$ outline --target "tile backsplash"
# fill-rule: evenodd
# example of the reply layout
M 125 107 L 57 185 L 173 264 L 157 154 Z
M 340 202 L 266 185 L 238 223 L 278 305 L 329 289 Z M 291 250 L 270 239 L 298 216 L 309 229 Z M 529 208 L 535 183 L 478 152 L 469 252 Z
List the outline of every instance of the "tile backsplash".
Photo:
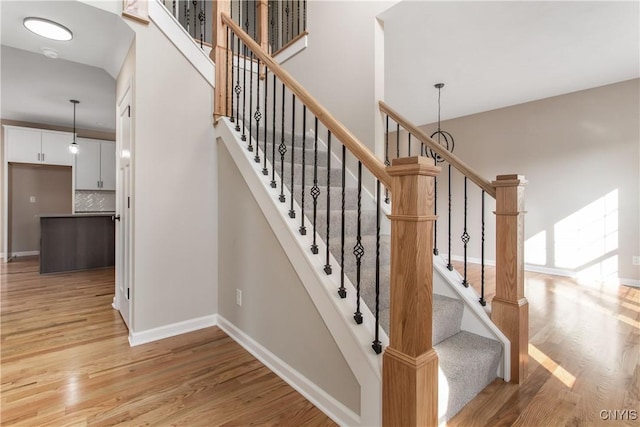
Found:
M 115 191 L 95 191 L 77 190 L 75 193 L 75 212 L 104 212 L 115 211 L 116 202 Z

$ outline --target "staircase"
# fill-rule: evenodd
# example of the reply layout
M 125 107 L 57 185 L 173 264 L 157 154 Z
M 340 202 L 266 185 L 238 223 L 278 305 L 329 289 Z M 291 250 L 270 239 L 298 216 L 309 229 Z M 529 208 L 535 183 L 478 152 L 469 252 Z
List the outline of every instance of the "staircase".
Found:
M 462 318 L 465 307 L 462 300 L 434 293 L 433 308 L 433 345 L 439 357 L 440 369 L 439 420 L 448 420 L 458 412 L 496 377 L 502 354 L 502 343 L 461 329 Z M 284 170 L 283 183 L 298 205 L 302 207 L 303 189 L 307 232 L 312 233 L 313 210 L 312 193 L 315 172 L 317 184 L 321 191 L 316 203 L 316 229 L 319 239 L 326 235 L 327 219 L 326 185 L 330 180 L 330 253 L 340 262 L 342 249 L 341 229 L 342 213 L 342 164 L 334 154 L 330 173 L 326 167 L 328 154 L 326 145 L 320 140 L 316 154 L 314 150 L 314 136 L 309 131 L 306 135 L 304 155 L 301 134 L 296 135 L 292 146 L 292 134 L 276 132 L 275 163 L 276 183 L 280 182 L 279 172 L 282 164 Z M 363 190 L 361 204 L 361 243 L 364 249 L 364 255 L 361 260 L 360 283 L 361 298 L 372 313 L 375 309 L 376 299 L 375 285 L 376 223 L 376 204 L 371 194 Z M 345 237 L 344 244 L 346 277 L 353 284 L 357 284 L 357 270 L 353 249 L 357 242 L 358 190 L 353 180 L 345 179 Z M 390 235 L 380 235 L 380 294 L 379 307 L 381 328 L 388 334 L 389 328 L 389 301 Z M 274 163 L 273 156 L 274 151 L 272 134 L 268 131 L 266 148 L 269 176 L 263 176 L 264 180 L 271 180 L 271 167 Z M 259 139 L 252 142 L 253 150 L 258 145 L 258 155 L 264 163 L 264 128 L 257 132 Z M 290 189 L 292 165 L 290 149 L 294 145 L 293 164 L 294 182 L 301 182 L 304 156 L 305 187 L 299 184 Z M 283 163 L 277 149 L 282 139 L 289 151 L 285 153 Z M 340 274 L 340 267 L 335 265 L 333 274 Z M 318 262 L 323 263 L 323 254 L 317 254 Z M 317 155 L 318 164 L 314 171 L 313 160 Z M 289 205 L 290 199 L 282 203 Z M 245 130 L 248 139 L 249 130 Z
M 487 181 L 381 101 L 380 109 L 450 164 L 465 176 L 465 196 L 467 179 L 473 181 L 486 194 L 496 199 L 496 250 L 497 280 L 491 320 L 484 310 L 484 280 L 480 298 L 465 291 L 459 276 L 439 257 L 433 257 L 435 180 L 440 170 L 426 157 L 396 158 L 389 168 L 281 67 L 225 11 L 229 4 L 219 3 L 217 34 L 214 49 L 218 70 L 227 69 L 216 74 L 215 117 L 222 119 L 219 133 L 300 278 L 343 355 L 361 385 L 360 420 L 348 424 L 380 424 L 379 391 L 382 386 L 382 423 L 386 425 L 434 425 L 452 416 L 498 375 L 520 381 L 526 371 L 528 309 L 522 281 L 523 176 L 502 174 L 493 182 Z M 382 212 L 382 187 L 388 188 L 393 200 L 389 224 Z M 256 11 L 265 19 L 264 8 L 258 7 Z M 307 126 L 306 113 L 315 126 Z M 375 187 L 375 198 L 366 190 Z

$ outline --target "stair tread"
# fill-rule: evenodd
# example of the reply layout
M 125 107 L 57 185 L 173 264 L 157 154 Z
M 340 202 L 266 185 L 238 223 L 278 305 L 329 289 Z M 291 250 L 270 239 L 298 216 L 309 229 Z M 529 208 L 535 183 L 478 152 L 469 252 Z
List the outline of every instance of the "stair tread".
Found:
M 502 353 L 502 347 L 499 342 L 467 331 L 461 331 L 446 339 L 434 347 L 439 359 L 439 366 L 446 380 L 446 385 L 440 384 L 439 389 L 448 390 L 446 416 L 448 420 L 458 412 L 481 391 L 497 377 L 496 373 Z

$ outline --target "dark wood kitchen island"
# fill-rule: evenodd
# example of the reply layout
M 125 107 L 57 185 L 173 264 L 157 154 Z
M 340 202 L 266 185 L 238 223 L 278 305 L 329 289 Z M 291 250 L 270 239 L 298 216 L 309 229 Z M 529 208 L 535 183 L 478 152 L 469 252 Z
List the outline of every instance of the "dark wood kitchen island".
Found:
M 82 270 L 112 266 L 115 264 L 115 225 L 111 213 L 94 213 L 90 214 L 78 214 L 44 215 L 40 217 L 40 274 L 58 272 Z

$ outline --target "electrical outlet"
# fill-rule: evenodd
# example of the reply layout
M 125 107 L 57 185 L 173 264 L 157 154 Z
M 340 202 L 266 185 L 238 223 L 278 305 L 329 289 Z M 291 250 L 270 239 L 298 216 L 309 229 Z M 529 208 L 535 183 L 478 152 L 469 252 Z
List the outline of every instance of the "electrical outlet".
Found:
M 633 265 L 637 265 L 636 266 L 640 265 L 640 256 L 634 256 L 633 255 L 632 260 Z
M 36 203 L 36 197 L 34 196 L 30 196 L 29 200 L 31 204 L 32 203 Z
M 242 292 L 240 289 L 236 289 L 236 303 L 238 306 L 242 306 Z

